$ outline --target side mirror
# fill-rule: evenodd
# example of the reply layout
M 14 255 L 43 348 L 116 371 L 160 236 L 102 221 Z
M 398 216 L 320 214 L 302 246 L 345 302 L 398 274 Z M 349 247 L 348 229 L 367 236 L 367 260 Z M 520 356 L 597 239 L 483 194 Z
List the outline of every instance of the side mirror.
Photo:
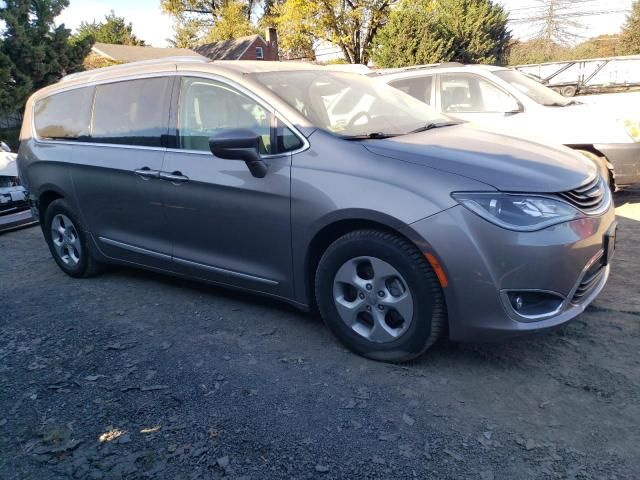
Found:
M 212 135 L 209 140 L 209 144 L 212 154 L 219 158 L 231 160 L 240 160 L 245 162 L 252 175 L 257 178 L 264 178 L 268 169 L 267 163 L 261 158 L 259 153 L 260 139 L 256 133 L 245 129 L 226 129 Z

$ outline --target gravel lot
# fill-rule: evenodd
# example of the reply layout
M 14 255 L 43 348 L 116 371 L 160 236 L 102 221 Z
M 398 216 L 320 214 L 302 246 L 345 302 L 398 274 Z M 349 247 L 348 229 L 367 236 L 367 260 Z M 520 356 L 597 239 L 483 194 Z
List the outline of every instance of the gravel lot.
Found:
M 264 479 L 298 478 L 579 479 L 638 479 L 640 468 L 640 191 L 618 194 L 620 230 L 618 250 L 610 283 L 591 309 L 562 330 L 498 345 L 440 343 L 421 359 L 404 367 L 372 362 L 346 352 L 317 320 L 277 302 L 143 272 L 119 269 L 89 280 L 74 280 L 61 273 L 51 258 L 38 227 L 0 235 L 0 479 L 114 478 L 227 478 Z

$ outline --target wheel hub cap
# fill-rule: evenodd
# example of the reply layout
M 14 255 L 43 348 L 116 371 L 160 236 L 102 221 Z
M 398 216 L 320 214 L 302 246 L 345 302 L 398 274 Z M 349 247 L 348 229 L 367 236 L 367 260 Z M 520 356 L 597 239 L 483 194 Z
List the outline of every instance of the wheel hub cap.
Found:
M 413 319 L 413 299 L 407 284 L 399 272 L 388 263 L 375 257 L 362 256 L 348 261 L 339 268 L 335 276 L 333 288 L 335 305 L 342 320 L 359 335 L 375 343 L 387 343 L 397 339 L 407 331 Z
M 71 266 L 77 265 L 80 261 L 82 253 L 82 248 L 76 227 L 66 215 L 62 214 L 58 214 L 53 219 L 51 225 L 51 236 L 54 249 L 57 255 L 64 264 Z

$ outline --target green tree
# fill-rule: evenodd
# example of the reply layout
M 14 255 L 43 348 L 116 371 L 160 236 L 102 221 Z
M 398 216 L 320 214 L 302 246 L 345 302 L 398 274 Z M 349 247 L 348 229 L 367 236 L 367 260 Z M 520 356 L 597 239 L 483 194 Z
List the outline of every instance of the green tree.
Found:
M 601 35 L 596 37 L 588 39 L 578 45 L 573 49 L 572 54 L 573 59 L 603 58 L 617 55 L 619 50 L 619 35 Z
M 91 39 L 72 40 L 70 30 L 63 25 L 56 26 L 54 21 L 68 4 L 68 0 L 4 0 L 4 6 L 0 7 L 0 19 L 4 24 L 3 36 L 0 42 L 0 105 L 5 112 L 22 111 L 29 95 L 34 91 L 56 82 L 64 75 L 82 70 L 82 63 L 91 48 Z
M 508 50 L 508 65 L 518 65 L 535 64 L 556 61 L 560 61 L 567 60 L 572 58 L 572 48 L 562 46 L 544 39 L 534 39 L 524 42 L 516 41 L 511 44 Z
M 198 46 L 201 42 L 203 31 L 203 27 L 200 21 L 196 19 L 191 19 L 182 23 L 177 23 L 175 26 L 174 36 L 167 40 L 170 46 L 177 48 L 188 48 L 192 49 Z
M 256 9 L 257 0 L 161 0 L 161 9 L 175 18 L 175 44 L 187 44 L 191 42 L 199 43 L 203 41 L 214 41 L 242 37 L 256 32 L 253 22 L 253 14 Z M 265 8 L 271 8 L 269 3 Z
M 640 1 L 634 1 L 631 12 L 628 16 L 619 41 L 620 45 L 620 53 L 624 55 L 631 55 L 640 54 Z
M 373 56 L 376 63 L 383 67 L 394 67 L 454 61 L 465 63 L 483 63 L 490 64 L 503 63 L 506 59 L 506 53 L 511 37 L 507 27 L 508 15 L 502 6 L 490 0 L 403 0 L 397 8 L 393 10 L 386 25 L 376 37 Z
M 246 12 L 247 5 L 239 1 L 230 1 L 219 9 L 217 19 L 209 31 L 206 37 L 206 42 L 212 42 L 232 39 L 255 34 L 257 31 L 254 25 L 251 24 Z
M 271 10 L 272 21 L 278 31 L 278 36 L 279 48 L 282 52 L 284 58 L 295 59 L 315 59 L 314 45 L 316 40 L 314 33 L 313 15 L 306 0 L 288 0 L 273 6 Z
M 370 58 L 372 42 L 378 31 L 387 20 L 392 6 L 397 0 L 287 0 L 275 9 L 279 12 L 277 23 L 281 27 L 279 32 L 280 42 L 293 48 L 302 48 L 304 37 L 308 37 L 308 41 L 324 41 L 332 43 L 338 46 L 349 63 L 358 63 L 367 64 Z
M 136 37 L 133 33 L 133 27 L 131 23 L 127 23 L 124 17 L 118 17 L 113 10 L 106 15 L 103 21 L 99 22 L 94 21 L 90 23 L 86 22 L 82 22 L 78 28 L 76 38 L 80 40 L 92 37 L 97 42 L 113 44 L 144 46 L 146 42 Z

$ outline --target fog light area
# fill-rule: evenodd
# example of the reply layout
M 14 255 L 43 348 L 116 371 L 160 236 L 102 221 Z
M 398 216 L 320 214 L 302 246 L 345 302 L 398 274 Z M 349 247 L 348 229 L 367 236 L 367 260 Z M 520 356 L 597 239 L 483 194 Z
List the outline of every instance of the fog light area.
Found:
M 558 312 L 564 300 L 561 296 L 553 293 L 534 291 L 508 291 L 507 296 L 512 309 L 519 315 L 533 319 L 540 317 L 549 316 Z

